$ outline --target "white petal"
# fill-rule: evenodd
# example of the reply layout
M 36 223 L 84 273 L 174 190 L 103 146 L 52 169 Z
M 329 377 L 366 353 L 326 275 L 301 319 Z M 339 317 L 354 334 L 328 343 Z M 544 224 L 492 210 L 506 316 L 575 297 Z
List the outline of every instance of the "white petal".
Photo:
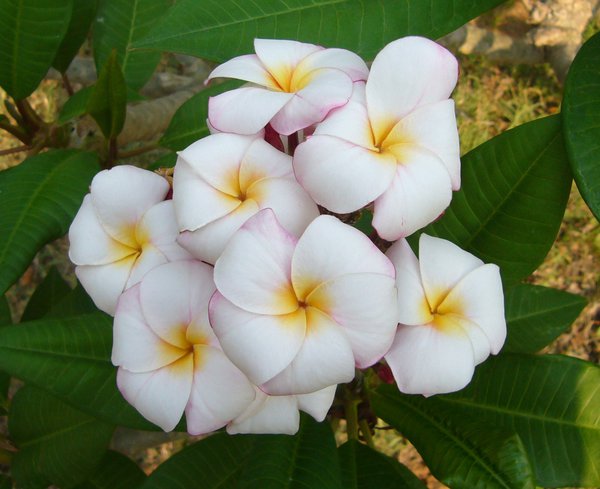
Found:
M 363 233 L 348 225 L 344 224 L 335 217 L 322 215 L 313 221 L 308 227 L 298 242 L 292 261 L 292 282 L 298 298 L 305 299 L 312 290 L 322 283 L 346 274 L 359 273 L 379 273 L 395 278 L 395 269 L 389 260 Z
M 396 167 L 395 157 L 388 153 L 378 153 L 336 137 L 324 135 L 314 135 L 296 148 L 293 162 L 295 175 L 299 182 L 317 203 L 334 212 L 347 213 L 360 209 L 381 195 L 389 186 L 393 178 Z
M 223 350 L 235 365 L 243 371 L 255 385 L 259 385 L 269 380 L 287 367 L 296 355 L 302 345 L 306 329 L 306 322 L 304 311 L 300 309 L 293 313 L 285 315 L 260 315 L 247 312 L 237 307 L 217 292 L 211 300 L 209 308 L 210 322 Z
M 187 162 L 180 158 L 176 165 L 173 180 L 173 200 L 179 229 L 193 231 L 230 213 L 240 205 L 240 200 L 236 197 L 226 194 L 215 189 L 196 174 Z
M 418 260 L 405 239 L 401 239 L 396 242 L 387 250 L 386 255 L 392 262 L 396 270 L 396 284 L 398 295 L 398 322 L 407 325 L 414 325 L 425 324 L 431 321 L 433 318 L 422 284 Z
M 398 322 L 398 314 L 397 295 L 394 279 L 387 275 L 371 273 L 359 273 L 344 275 L 324 283 L 317 287 L 306 299 L 307 303 L 325 312 L 341 326 L 351 345 L 356 364 L 360 368 L 365 368 L 377 362 L 387 351 L 392 343 Z
M 214 278 L 219 292 L 236 305 L 248 311 L 260 314 L 285 314 L 295 311 L 299 306 L 290 281 L 292 255 L 297 239 L 283 229 L 270 209 L 265 209 L 250 218 L 232 237 L 215 265 Z
M 214 264 L 220 256 L 229 240 L 240 227 L 251 217 L 258 212 L 259 208 L 255 200 L 247 200 L 243 202 L 238 207 L 228 214 L 220 218 L 205 225 L 194 231 L 184 231 L 178 238 L 178 242 L 197 259 L 212 264 Z
M 465 331 L 460 327 L 439 329 L 432 325 L 414 326 L 408 326 L 400 325 L 393 344 L 385 358 L 391 369 L 400 391 L 409 394 L 422 394 L 426 396 L 457 391 L 466 386 L 471 380 L 475 367 L 474 355 L 470 340 Z
M 303 344 L 290 365 L 275 377 L 267 382 L 262 386 L 266 393 L 277 395 L 307 394 L 334 384 L 350 382 L 354 377 L 354 358 L 351 346 L 343 330 L 332 318 L 313 307 L 306 307 L 306 333 Z
M 262 139 L 256 139 L 247 149 L 244 154 L 240 165 L 239 174 L 239 180 L 240 188 L 245 192 L 249 186 L 264 178 L 288 177 L 293 176 L 292 159 L 289 155 L 277 150 L 273 146 Z
M 256 87 L 242 87 L 210 98 L 208 106 L 209 121 L 213 127 L 220 131 L 238 134 L 252 135 L 263 129 L 279 110 L 294 97 L 292 93 L 278 92 Z
M 431 307 L 435 309 L 458 282 L 470 272 L 483 265 L 482 261 L 473 255 L 463 250 L 450 241 L 422 234 L 419 240 L 419 254 L 420 270 L 424 289 Z
M 181 348 L 188 348 L 189 344 L 186 338 L 186 333 L 188 325 L 199 311 L 207 307 L 210 298 L 215 289 L 212 279 L 212 270 L 210 266 L 199 262 L 185 261 L 169 263 L 154 269 L 145 276 L 140 286 L 140 301 L 144 316 L 151 329 L 165 341 Z
M 125 288 L 128 288 L 140 282 L 146 274 L 153 269 L 168 262 L 168 261 L 164 254 L 157 248 L 152 245 L 147 245 L 139 255 L 132 268 Z
M 268 396 L 257 388 L 257 392 L 255 400 L 244 413 L 230 423 L 227 427 L 227 432 L 230 434 L 250 433 L 257 434 L 283 434 L 294 435 L 299 429 L 299 419 L 298 403 L 295 396 Z
M 395 175 L 388 189 L 375 201 L 372 225 L 383 239 L 393 241 L 411 234 L 435 220 L 449 205 L 452 195 L 452 190 L 450 177 L 442 161 L 426 149 L 408 145 L 402 145 L 401 155 L 402 159 L 397 166 Z M 398 156 L 401 152 L 396 150 Z
M 457 61 L 451 53 L 437 43 L 421 37 L 407 37 L 390 43 L 379 52 L 372 64 L 366 87 L 367 107 L 376 138 L 380 142 L 396 123 L 419 105 L 440 101 L 448 98 L 456 84 L 458 73 Z
M 147 243 L 151 243 L 156 246 L 163 244 L 173 243 L 176 239 L 179 233 L 175 215 L 174 205 L 172 200 L 166 200 L 151 207 L 143 216 L 138 223 L 136 231 L 137 240 L 142 246 Z
M 333 402 L 335 396 L 337 385 L 333 385 L 312 393 L 301 395 L 297 395 L 296 397 L 299 409 L 311 415 L 316 421 L 320 422 L 324 420 Z
M 114 315 L 118 299 L 120 295 L 124 290 L 132 268 L 136 261 L 138 255 L 133 255 L 119 261 L 105 265 L 91 266 L 77 266 L 75 270 L 78 279 L 97 307 L 103 311 L 110 315 Z
M 270 75 L 256 55 L 251 54 L 236 57 L 216 67 L 206 79 L 209 80 L 221 77 L 238 79 L 247 81 L 273 89 L 279 87 L 271 75 Z
M 96 213 L 103 227 L 112 237 L 129 246 L 136 247 L 135 231 L 136 224 L 146 211 L 155 204 L 164 200 L 170 188 L 169 184 L 166 179 L 150 171 L 127 165 L 123 165 L 102 171 L 95 176 L 91 184 L 91 192 L 92 202 Z
M 450 313 L 458 314 L 467 318 L 481 328 L 488 338 L 491 345 L 491 353 L 497 354 L 504 343 L 506 336 L 506 324 L 504 314 L 504 302 L 501 278 L 499 268 L 493 264 L 485 264 L 469 273 L 457 283 L 437 309 L 441 314 Z
M 264 179 L 251 186 L 248 190 L 247 197 L 256 201 L 261 209 L 268 208 L 272 209 L 281 225 L 289 232 L 296 236 L 300 236 L 311 222 L 320 215 L 317 205 L 297 182 L 293 179 L 273 178 L 271 179 Z
M 167 366 L 148 373 L 132 373 L 120 367 L 117 374 L 117 385 L 124 398 L 131 404 L 147 419 L 157 425 L 165 431 L 172 431 L 180 420 L 190 395 L 193 373 L 193 356 L 189 354 L 179 360 Z
M 398 141 L 423 147 L 435 154 L 443 162 L 451 177 L 453 190 L 458 190 L 460 186 L 460 151 L 458 133 L 453 100 L 449 99 L 438 102 L 419 106 L 396 124 L 384 142 Z
M 255 398 L 255 390 L 243 373 L 232 364 L 223 353 L 217 349 L 206 346 L 195 346 L 194 351 L 194 375 L 190 399 L 186 409 L 187 428 L 189 433 L 195 435 L 207 433 L 219 429 L 244 412 Z
M 316 69 L 323 68 L 335 68 L 342 71 L 350 76 L 353 81 L 366 80 L 368 76 L 369 72 L 367 65 L 359 56 L 352 52 L 344 49 L 332 48 L 328 48 L 313 53 L 304 58 L 298 66 L 296 72 L 309 72 Z
M 139 285 L 126 290 L 120 297 L 115 314 L 113 334 L 112 364 L 120 366 L 131 372 L 139 373 L 152 371 L 167 365 L 187 354 L 186 350 L 178 348 L 160 338 L 148 325 L 142 312 L 139 297 Z
M 69 240 L 70 244 L 69 253 L 69 257 L 72 262 L 77 265 L 102 265 L 117 261 L 130 255 L 136 252 L 137 250 L 125 245 L 111 237 L 103 228 L 95 213 L 91 200 L 91 195 L 87 194 L 69 229 Z

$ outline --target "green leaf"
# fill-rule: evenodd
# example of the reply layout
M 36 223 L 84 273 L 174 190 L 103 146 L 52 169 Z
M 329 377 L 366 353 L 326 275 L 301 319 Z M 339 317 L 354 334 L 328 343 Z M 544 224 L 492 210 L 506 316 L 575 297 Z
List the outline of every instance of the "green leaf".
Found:
M 500 4 L 501 0 L 382 0 L 375 3 L 369 0 L 255 0 L 250 4 L 234 0 L 181 0 L 174 6 L 146 37 L 133 44 L 139 48 L 150 48 L 184 53 L 217 61 L 223 61 L 237 55 L 253 52 L 253 38 L 266 38 L 291 39 L 349 49 L 368 59 L 372 58 L 384 45 L 395 39 L 410 34 L 436 38 L 451 32 L 471 19 Z
M 133 489 L 138 487 L 145 481 L 146 477 L 143 471 L 139 468 L 137 464 L 121 453 L 108 450 L 98 465 L 94 474 L 87 480 L 76 487 L 76 489 Z
M 0 372 L 0 415 L 6 414 L 8 405 L 8 394 L 10 385 L 11 377 L 4 372 Z M 12 324 L 10 308 L 5 295 L 0 298 L 0 327 L 7 325 Z
M 587 302 L 583 297 L 547 287 L 525 284 L 520 284 L 505 290 L 505 305 L 508 334 L 504 349 L 504 351 L 531 353 L 535 352 L 547 345 L 568 329 L 581 312 Z
M 237 484 L 240 473 L 258 437 L 254 436 L 241 435 L 231 436 L 225 433 L 218 433 L 187 447 L 170 458 L 156 469 L 145 482 L 140 489 L 211 489 L 237 489 Z
M 67 489 L 84 480 L 91 474 L 102 458 L 110 441 L 114 427 L 89 416 L 71 407 L 38 388 L 26 386 L 18 391 L 12 402 L 9 419 L 9 429 L 12 439 L 20 450 L 14 454 L 11 466 L 12 475 L 20 486 L 46 486 L 51 483 Z
M 79 283 L 78 285 L 62 298 L 59 302 L 52 306 L 50 310 L 45 314 L 44 318 L 61 318 L 82 315 L 97 312 L 98 310 L 87 293 Z
M 476 422 L 476 417 L 467 417 L 458 410 L 449 409 L 434 397 L 427 399 L 421 396 L 400 394 L 396 386 L 383 385 L 372 396 L 374 409 L 377 415 L 396 428 L 414 444 L 433 474 L 441 481 L 454 489 L 469 489 L 476 487 L 511 489 L 534 489 L 535 485 L 531 468 L 521 441 L 514 433 L 502 431 Z
M 368 236 L 372 236 L 374 229 L 372 225 L 372 221 L 373 215 L 372 211 L 367 209 L 363 209 L 360 213 L 359 217 L 353 224 L 354 227 L 358 229 L 366 235 Z
M 600 368 L 593 364 L 565 356 L 505 354 L 488 360 L 477 369 L 474 379 L 465 389 L 455 394 L 438 397 L 444 409 L 460 409 L 465 419 L 476 419 L 495 427 L 501 427 L 518 433 L 527 451 L 535 471 L 538 485 L 545 487 L 581 486 L 586 487 L 600 487 L 600 418 L 597 413 L 600 402 Z
M 86 39 L 96 12 L 97 4 L 97 0 L 90 0 L 80 1 L 73 2 L 71 15 L 69 24 L 63 39 L 56 53 L 52 66 L 62 73 L 65 73 L 74 57 L 78 52 L 82 44 Z
M 582 46 L 569 69 L 565 84 L 564 99 L 562 105 L 563 129 L 568 153 L 575 180 L 582 196 L 598 220 L 600 220 L 600 99 L 597 95 L 600 91 L 600 33 L 597 33 Z
M 175 151 L 182 150 L 194 142 L 210 134 L 206 122 L 208 115 L 208 98 L 224 92 L 239 87 L 242 83 L 238 81 L 226 81 L 226 82 L 210 87 L 201 91 L 193 96 L 182 105 L 175 113 L 165 133 L 159 141 L 160 145 Z
M 298 488 L 341 489 L 340 473 L 335 440 L 328 423 L 318 423 L 307 415 L 302 415 L 299 432 L 295 436 L 277 435 L 264 435 L 260 437 L 249 455 L 243 472 L 239 481 L 239 489 L 287 489 Z
M 125 84 L 125 80 L 117 59 L 116 51 L 113 51 L 100 71 L 97 82 L 93 87 L 87 103 L 86 110 L 95 120 L 107 139 L 115 138 L 121 131 L 125 123 L 127 96 L 127 88 Z
M 177 155 L 175 152 L 170 152 L 151 163 L 146 169 L 153 171 L 157 170 L 161 168 L 172 168 L 176 165 Z
M 0 297 L 0 326 L 9 325 L 7 324 L 12 324 L 12 318 L 9 304 L 7 299 L 4 295 Z
M 396 460 L 388 457 L 355 440 L 351 440 L 337 449 L 340 460 L 342 479 L 342 488 L 347 489 L 425 489 L 426 487 L 410 470 Z
M 0 68 L 0 85 L 9 95 L 18 100 L 26 97 L 32 93 L 46 74 L 51 65 L 58 48 L 67 30 L 71 14 L 71 0 L 0 0 Z
M 133 43 L 145 35 L 167 11 L 172 2 L 168 0 L 100 0 L 100 2 L 94 27 L 94 36 L 93 43 L 95 60 L 97 69 L 103 66 L 109 57 L 112 50 L 116 48 L 118 60 L 122 68 L 128 86 L 136 90 L 142 87 L 151 76 L 160 60 L 160 53 L 137 51 L 131 49 Z
M 71 289 L 55 267 L 51 267 L 45 278 L 35 291 L 31 297 L 22 316 L 21 321 L 30 321 L 44 317 L 47 313 L 71 291 Z
M 34 257 L 36 252 L 45 244 L 64 235 L 78 210 L 94 175 L 99 169 L 97 156 L 92 153 L 73 150 L 53 150 L 30 158 L 13 168 L 0 172 L 0 262 L 0 293 L 4 292 L 23 273 Z
M 153 430 L 157 429 L 154 425 L 142 418 L 140 414 L 124 400 L 116 386 L 116 369 L 110 362 L 112 343 L 112 318 L 102 313 L 96 313 L 62 319 L 46 319 L 0 328 L 0 369 L 33 385 L 40 387 L 76 408 L 100 419 L 112 423 L 139 429 Z
M 8 476 L 1 474 L 0 475 L 0 489 L 12 489 L 13 485 L 11 480 Z
M 452 203 L 440 220 L 426 227 L 423 233 L 448 239 L 486 262 L 492 262 L 500 266 L 504 283 L 516 282 L 532 273 L 543 260 L 553 243 L 560 226 L 570 191 L 572 181 L 561 134 L 559 116 L 551 116 L 528 123 L 506 132 L 477 147 L 462 158 L 462 189 L 453 196 Z

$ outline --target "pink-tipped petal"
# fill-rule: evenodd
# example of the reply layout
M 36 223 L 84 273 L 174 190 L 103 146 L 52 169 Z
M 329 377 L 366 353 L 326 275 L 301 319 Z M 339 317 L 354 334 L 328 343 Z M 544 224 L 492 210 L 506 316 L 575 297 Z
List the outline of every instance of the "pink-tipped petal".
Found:
M 320 284 L 346 274 L 361 273 L 378 273 L 394 278 L 395 272 L 393 265 L 389 260 L 363 233 L 331 216 L 323 215 L 314 220 L 308 227 L 298 242 L 292 261 L 292 282 L 298 298 L 303 300 Z
M 375 152 L 336 137 L 324 135 L 315 135 L 296 148 L 293 162 L 295 175 L 299 182 L 317 203 L 334 212 L 341 213 L 353 212 L 368 204 L 381 195 L 389 186 L 392 181 L 396 167 L 395 159 L 392 154 Z
M 120 367 L 117 374 L 117 385 L 124 398 L 131 404 L 147 419 L 157 425 L 165 431 L 172 431 L 180 420 L 190 396 L 193 374 L 193 356 L 189 354 L 170 365 L 148 373 L 132 373 Z
M 360 368 L 365 368 L 377 362 L 387 351 L 392 343 L 398 322 L 397 294 L 394 280 L 391 276 L 375 273 L 359 273 L 343 275 L 319 285 L 306 299 L 307 303 L 325 312 L 337 322 L 342 328 L 351 345 L 356 364 Z
M 367 105 L 376 140 L 381 141 L 397 122 L 418 106 L 447 99 L 456 85 L 458 74 L 457 61 L 451 53 L 439 44 L 421 37 L 405 37 L 389 44 L 379 52 L 372 64 L 366 87 Z
M 72 262 L 77 265 L 103 265 L 120 260 L 136 252 L 136 250 L 112 238 L 103 228 L 94 210 L 91 199 L 91 195 L 87 194 L 69 229 L 69 240 L 70 244 L 69 253 L 69 257 Z
M 279 224 L 272 210 L 264 209 L 249 219 L 235 234 L 229 241 L 225 249 L 215 264 L 214 279 L 220 293 L 237 306 L 256 314 L 285 314 L 295 311 L 299 306 L 290 281 L 292 255 L 297 240 Z
M 246 411 L 228 425 L 226 430 L 230 434 L 283 434 L 294 435 L 299 429 L 299 419 L 298 403 L 295 396 L 269 396 L 264 393 L 260 389 L 256 388 L 256 398 Z
M 75 272 L 78 279 L 97 307 L 111 316 L 114 315 L 118 299 L 125 288 L 128 278 L 137 258 L 137 253 L 119 261 L 105 265 L 91 266 L 77 266 Z
M 240 370 L 236 368 L 220 350 L 207 346 L 198 345 L 194 349 L 194 372 L 192 388 L 190 398 L 186 408 L 186 418 L 188 432 L 193 435 L 197 435 L 211 432 L 224 426 L 245 411 L 255 398 L 255 389 Z
M 170 364 L 188 353 L 185 349 L 178 348 L 172 344 L 166 342 L 150 329 L 141 309 L 138 285 L 127 290 L 120 297 L 115 314 L 113 333 L 112 363 L 134 373 L 149 372 Z
M 313 307 L 307 307 L 306 312 L 306 335 L 299 351 L 289 366 L 275 377 L 262 385 L 265 392 L 276 395 L 307 394 L 334 384 L 350 382 L 354 377 L 354 358 L 351 346 L 342 329 L 330 316 Z
M 405 239 L 401 239 L 396 242 L 387 250 L 386 254 L 393 264 L 396 270 L 396 284 L 398 296 L 398 322 L 407 325 L 414 325 L 425 324 L 433 320 L 433 317 L 422 284 L 418 260 Z
M 220 294 L 216 292 L 211 300 L 209 308 L 210 322 L 223 350 L 236 366 L 242 370 L 255 385 L 263 384 L 287 367 L 294 358 L 302 345 L 306 329 L 306 318 L 303 310 L 299 309 L 291 314 L 279 315 L 260 315 L 251 313 L 237 307 L 226 299 Z
M 299 409 L 311 415 L 316 421 L 320 422 L 324 420 L 334 400 L 337 385 L 333 385 L 315 392 L 296 396 Z
M 267 89 L 252 87 L 242 87 L 210 98 L 208 106 L 209 121 L 213 127 L 220 131 L 246 135 L 253 135 L 262 130 L 278 111 L 295 96 L 291 93 L 271 91 Z
M 424 289 L 431 307 L 436 308 L 456 284 L 470 272 L 483 265 L 482 261 L 473 255 L 463 250 L 450 241 L 422 234 L 419 240 L 419 256 L 420 270 Z
M 303 72 L 307 73 L 314 70 L 322 68 L 334 68 L 340 70 L 349 76 L 354 81 L 363 81 L 367 79 L 369 72 L 367 65 L 359 56 L 352 52 L 344 49 L 332 48 L 328 48 L 313 53 L 304 58 L 298 66 L 296 71 L 301 73 Z
M 374 203 L 374 215 L 372 224 L 382 238 L 391 241 L 408 236 L 436 219 L 449 205 L 452 196 L 451 179 L 442 161 L 426 149 L 404 144 L 401 149 L 395 148 L 396 155 L 401 158 L 390 186 Z
M 136 224 L 147 210 L 155 204 L 164 200 L 170 187 L 166 179 L 150 171 L 127 165 L 123 165 L 98 173 L 91 182 L 91 196 L 94 209 L 103 227 L 112 237 L 126 245 L 136 247 L 135 232 Z
M 216 67 L 208 76 L 206 80 L 211 80 L 215 78 L 232 78 L 250 82 L 273 89 L 278 89 L 277 83 L 265 68 L 258 57 L 253 54 L 249 54 L 236 57 Z
M 466 386 L 472 378 L 475 365 L 473 349 L 467 333 L 459 326 L 455 328 L 449 327 L 443 330 L 431 325 L 413 326 L 400 325 L 393 344 L 385 358 L 391 369 L 400 391 L 409 394 L 422 394 L 426 396 L 457 391 Z

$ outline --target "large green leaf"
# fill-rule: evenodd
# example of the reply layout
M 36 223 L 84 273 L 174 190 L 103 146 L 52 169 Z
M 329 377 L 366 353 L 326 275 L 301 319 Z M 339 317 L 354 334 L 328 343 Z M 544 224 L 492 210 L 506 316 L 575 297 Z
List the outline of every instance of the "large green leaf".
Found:
M 452 203 L 440 220 L 422 230 L 427 234 L 448 239 L 487 262 L 495 263 L 500 266 L 505 283 L 515 282 L 531 274 L 543 260 L 553 243 L 561 223 L 570 191 L 572 179 L 562 139 L 559 116 L 552 116 L 528 123 L 506 132 L 477 147 L 462 158 L 462 189 L 453 196 Z
M 12 402 L 9 419 L 9 429 L 12 439 L 19 449 L 13 459 L 11 466 L 12 475 L 21 487 L 41 486 L 46 487 L 50 482 L 66 489 L 84 480 L 91 474 L 104 455 L 115 427 L 87 415 L 62 402 L 40 389 L 33 387 L 25 386 L 18 391 Z
M 100 0 L 99 6 L 94 27 L 94 35 L 93 40 L 94 54 L 97 70 L 104 65 L 112 50 L 116 49 L 119 63 L 122 67 L 128 86 L 136 90 L 142 87 L 153 73 L 160 59 L 160 53 L 153 53 L 131 50 L 132 44 L 146 34 L 165 13 L 171 4 L 171 0 Z
M 83 1 L 79 0 L 73 2 L 69 25 L 62 41 L 57 51 L 53 61 L 52 66 L 62 73 L 65 73 L 87 36 L 96 12 L 97 4 L 97 0 L 87 0 Z
M 86 481 L 78 485 L 76 489 L 134 489 L 140 486 L 146 478 L 145 474 L 134 462 L 124 455 L 109 449 L 99 463 L 93 475 Z
M 30 321 L 44 317 L 51 309 L 68 295 L 71 290 L 56 268 L 57 267 L 51 267 L 43 281 L 37 288 L 31 297 L 22 316 L 21 321 Z
M 206 439 L 187 447 L 169 459 L 155 470 L 140 489 L 237 489 L 239 475 L 258 437 L 242 435 L 232 436 L 225 433 L 218 433 Z
M 328 423 L 318 423 L 306 415 L 302 415 L 299 432 L 295 436 L 275 435 L 262 435 L 253 448 L 246 462 L 245 468 L 239 481 L 239 489 L 309 489 L 313 488 L 326 489 L 332 488 L 341 489 L 339 462 L 337 455 L 335 440 Z
M 467 417 L 457 409 L 449 409 L 435 398 L 427 399 L 421 396 L 401 394 L 395 386 L 383 385 L 373 395 L 373 405 L 378 416 L 396 428 L 414 444 L 433 474 L 440 480 L 454 489 L 470 489 L 475 487 L 506 489 L 533 489 L 535 485 L 532 472 L 522 443 L 517 435 L 489 427 L 475 421 L 476 417 Z
M 79 283 L 76 287 L 69 292 L 58 302 L 52 306 L 44 316 L 46 318 L 60 318 L 83 315 L 95 312 L 99 311 L 98 310 L 90 297 Z
M 127 89 L 121 68 L 117 59 L 117 55 L 116 50 L 113 50 L 100 71 L 97 82 L 92 89 L 86 106 L 86 110 L 95 120 L 107 139 L 114 138 L 120 133 L 124 126 L 126 115 Z
M 347 489 L 425 489 L 425 485 L 407 468 L 396 460 L 390 458 L 354 440 L 350 440 L 338 449 L 338 453 L 340 460 L 342 479 L 342 488 Z
M 55 150 L 29 158 L 19 165 L 0 173 L 0 263 L 0 293 L 4 292 L 25 270 L 39 249 L 45 244 L 65 234 L 79 207 L 94 175 L 99 169 L 97 156 L 92 153 L 73 150 Z
M 122 397 L 116 386 L 116 369 L 110 362 L 112 342 L 112 318 L 102 313 L 95 313 L 62 319 L 46 319 L 0 328 L 0 369 L 31 384 L 42 388 L 82 411 L 105 421 L 139 429 L 157 429 L 154 425 L 144 419 Z
M 575 180 L 582 196 L 596 217 L 600 221 L 600 99 L 597 95 L 600 91 L 600 33 L 597 33 L 582 46 L 571 66 L 565 84 L 564 99 L 562 105 L 563 127 L 567 149 Z
M 587 302 L 583 297 L 547 287 L 525 284 L 520 284 L 507 289 L 505 293 L 505 304 L 508 333 L 504 351 L 528 353 L 536 352 L 550 343 L 569 328 L 585 306 Z
M 180 0 L 146 37 L 133 44 L 138 47 L 181 52 L 221 62 L 235 56 L 253 51 L 253 39 L 257 37 L 266 38 L 293 39 L 334 47 L 346 48 L 356 52 L 367 59 L 371 59 L 388 42 L 409 34 L 436 38 L 451 32 L 471 19 L 500 4 L 504 0 L 381 0 L 377 2 L 366 0 L 258 0 L 248 3 L 237 0 Z
M 16 99 L 23 99 L 32 93 L 46 74 L 51 65 L 58 48 L 68 27 L 71 14 L 71 0 L 0 0 L 0 85 L 11 96 Z
M 8 405 L 8 393 L 10 385 L 10 376 L 4 372 L 0 372 L 0 415 L 6 414 Z M 5 295 L 0 298 L 0 327 L 11 324 L 12 322 L 10 308 Z
M 525 445 L 536 474 L 537 483 L 544 487 L 580 486 L 589 487 L 600 487 L 600 419 L 598 415 L 600 404 L 600 368 L 587 362 L 563 356 L 542 356 L 507 354 L 487 361 L 479 367 L 473 380 L 468 387 L 456 394 L 438 397 L 443 408 L 460 409 L 465 418 L 480 420 L 490 425 L 516 431 Z
M 178 152 L 194 142 L 210 134 L 206 122 L 208 115 L 208 98 L 223 92 L 229 90 L 239 87 L 242 82 L 234 81 L 228 81 L 211 87 L 210 87 L 194 95 L 179 108 L 174 115 L 165 133 L 160 140 L 160 145 Z

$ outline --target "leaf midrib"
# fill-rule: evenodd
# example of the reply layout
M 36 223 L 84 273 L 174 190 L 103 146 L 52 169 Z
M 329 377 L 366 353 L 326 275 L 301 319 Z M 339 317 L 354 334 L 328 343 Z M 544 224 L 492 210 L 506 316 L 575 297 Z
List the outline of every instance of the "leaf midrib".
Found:
M 520 321 L 534 317 L 539 316 L 544 316 L 548 314 L 569 309 L 580 306 L 582 307 L 586 304 L 582 297 L 582 300 L 573 300 L 573 302 L 541 311 L 520 315 L 517 317 L 509 318 L 507 315 L 507 323 L 510 323 Z
M 101 423 L 98 420 L 91 418 L 80 422 L 73 425 L 70 425 L 64 428 L 32 439 L 28 441 L 19 443 L 19 448 L 23 449 L 33 445 L 35 445 L 67 433 L 71 431 L 75 431 L 80 428 L 88 424 Z

